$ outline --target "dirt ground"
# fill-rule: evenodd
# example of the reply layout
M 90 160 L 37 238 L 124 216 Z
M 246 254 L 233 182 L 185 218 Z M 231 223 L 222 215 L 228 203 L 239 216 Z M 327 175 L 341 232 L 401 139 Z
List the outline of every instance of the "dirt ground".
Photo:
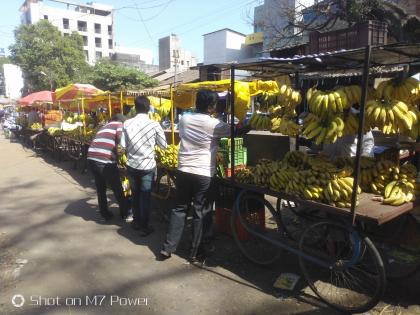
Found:
M 278 263 L 264 268 L 253 264 L 242 256 L 232 239 L 219 233 L 216 240 L 216 253 L 201 267 L 188 264 L 185 259 L 188 252 L 189 234 L 188 226 L 178 252 L 169 260 L 162 262 L 155 259 L 165 236 L 166 222 L 162 219 L 161 212 L 171 207 L 171 203 L 154 200 L 152 222 L 157 232 L 143 239 L 125 223 L 116 218 L 108 224 L 102 221 L 97 212 L 97 202 L 91 176 L 74 169 L 72 162 L 58 162 L 48 155 L 37 156 L 33 150 L 6 139 L 0 133 L 0 197 L 0 314 L 34 315 L 39 314 L 260 314 L 337 314 L 309 294 L 304 281 L 300 281 L 298 289 L 291 293 L 277 290 L 272 285 L 281 272 L 300 273 L 296 257 L 283 252 Z M 386 297 L 370 314 L 420 314 L 418 294 L 413 291 L 415 287 L 406 285 L 408 281 L 419 283 L 418 279 L 410 279 L 405 282 L 393 284 Z M 118 212 L 116 204 L 112 203 L 111 209 L 117 216 Z M 18 305 L 24 300 L 23 307 L 15 307 L 12 301 Z

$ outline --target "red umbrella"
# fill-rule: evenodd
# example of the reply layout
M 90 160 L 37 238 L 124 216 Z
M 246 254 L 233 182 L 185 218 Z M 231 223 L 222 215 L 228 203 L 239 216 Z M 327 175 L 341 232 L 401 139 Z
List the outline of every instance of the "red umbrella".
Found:
M 52 103 L 53 100 L 51 91 L 41 91 L 33 93 L 32 93 L 20 99 L 19 102 L 22 106 L 29 106 L 36 102 L 45 103 L 47 102 Z

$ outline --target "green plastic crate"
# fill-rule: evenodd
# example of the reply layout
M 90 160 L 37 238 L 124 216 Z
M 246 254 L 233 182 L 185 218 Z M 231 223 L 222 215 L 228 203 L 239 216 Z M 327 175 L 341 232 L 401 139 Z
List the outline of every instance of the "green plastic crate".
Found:
M 219 143 L 220 149 L 223 150 L 231 150 L 231 138 L 222 138 Z M 235 150 L 239 150 L 243 148 L 243 138 L 234 138 L 235 144 Z

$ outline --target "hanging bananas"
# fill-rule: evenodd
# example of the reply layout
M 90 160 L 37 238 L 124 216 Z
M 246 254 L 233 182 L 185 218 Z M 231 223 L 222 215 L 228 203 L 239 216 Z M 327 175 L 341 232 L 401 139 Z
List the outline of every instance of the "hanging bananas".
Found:
M 332 143 L 336 142 L 337 138 L 342 137 L 344 128 L 344 123 L 341 117 L 337 116 L 331 119 L 326 119 L 322 120 L 313 116 L 309 116 L 311 118 L 306 121 L 312 120 L 306 127 L 302 133 L 309 139 L 317 138 L 315 142 L 318 145 L 324 142 L 327 143 Z
M 380 82 L 376 90 L 376 96 L 381 100 L 383 99 L 387 101 L 398 100 L 408 104 L 411 104 L 415 102 L 420 99 L 420 82 L 411 77 L 404 80 L 389 80 Z
M 270 131 L 273 133 L 280 133 L 284 135 L 287 135 L 291 137 L 297 137 L 300 133 L 300 126 L 294 121 L 286 117 L 282 118 L 278 117 L 276 117 L 271 120 L 271 126 Z
M 412 130 L 413 126 L 417 124 L 417 111 L 410 107 L 402 101 L 395 100 L 387 101 L 380 101 L 372 100 L 367 102 L 366 114 L 367 122 L 367 126 L 371 128 L 379 128 L 383 133 L 387 134 L 401 132 L 401 133 L 408 132 L 408 133 Z
M 308 100 L 309 110 L 318 116 L 323 118 L 329 115 L 333 114 L 342 113 L 346 109 L 350 107 L 349 101 L 345 93 L 340 89 L 334 91 L 324 92 L 320 90 L 314 90 L 310 89 L 307 94 Z
M 267 115 L 254 112 L 248 122 L 247 125 L 251 127 L 252 129 L 260 131 L 263 130 L 269 130 L 271 127 L 271 121 L 269 116 Z

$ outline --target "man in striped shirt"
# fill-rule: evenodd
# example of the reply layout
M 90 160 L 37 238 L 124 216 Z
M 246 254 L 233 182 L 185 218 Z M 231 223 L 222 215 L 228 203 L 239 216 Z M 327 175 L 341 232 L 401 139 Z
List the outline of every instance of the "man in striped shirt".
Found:
M 110 220 L 113 215 L 108 209 L 106 193 L 107 185 L 111 188 L 119 205 L 121 217 L 124 219 L 128 216 L 128 201 L 124 196 L 119 173 L 117 166 L 117 146 L 121 139 L 123 123 L 123 116 L 115 115 L 110 122 L 103 126 L 97 133 L 95 137 L 92 141 L 88 150 L 88 154 L 87 158 L 89 163 L 90 168 L 94 176 L 97 190 L 99 209 L 101 214 L 105 220 Z
M 152 186 L 156 168 L 155 153 L 155 146 L 157 145 L 165 150 L 167 144 L 163 130 L 159 123 L 149 119 L 148 113 L 150 109 L 150 100 L 145 96 L 138 96 L 135 100 L 135 107 L 137 114 L 134 118 L 127 120 L 124 124 L 121 145 L 126 150 L 127 160 L 127 171 L 131 189 L 133 196 L 132 202 L 133 214 L 133 228 L 140 231 L 140 236 L 146 236 L 153 232 L 153 228 L 149 226 L 149 218 Z

